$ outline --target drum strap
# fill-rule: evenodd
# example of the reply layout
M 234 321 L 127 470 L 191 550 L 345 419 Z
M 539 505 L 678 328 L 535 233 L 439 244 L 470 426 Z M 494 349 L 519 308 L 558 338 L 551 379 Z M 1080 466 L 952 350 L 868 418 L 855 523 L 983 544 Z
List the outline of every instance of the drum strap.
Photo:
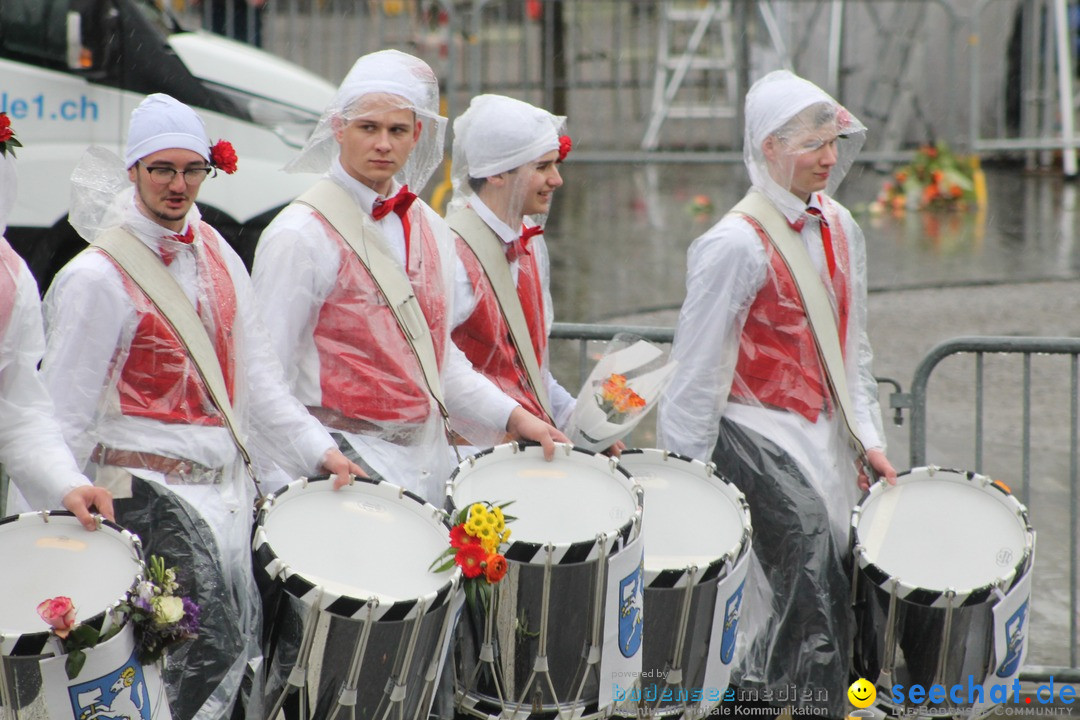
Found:
M 213 402 L 218 409 L 260 497 L 262 493 L 247 449 L 241 438 L 219 361 L 210 338 L 192 303 L 157 255 L 145 244 L 123 228 L 117 227 L 104 232 L 92 245 L 107 255 L 130 277 L 173 328 L 199 374 Z
M 546 388 L 520 300 L 510 272 L 503 243 L 472 208 L 464 208 L 447 216 L 447 223 L 473 251 L 490 283 L 509 330 L 509 334 L 522 361 L 530 384 L 542 408 L 549 418 L 554 418 Z
M 293 203 L 308 206 L 334 228 L 350 247 L 375 282 L 393 314 L 421 369 L 430 394 L 435 401 L 444 420 L 444 424 L 449 432 L 449 414 L 445 404 L 435 347 L 429 326 L 406 274 L 390 253 L 385 240 L 368 215 L 362 212 L 345 190 L 332 181 L 323 179 L 298 197 Z
M 764 231 L 791 274 L 799 293 L 830 390 L 858 455 L 864 458 L 866 451 L 855 430 L 852 404 L 835 315 L 824 285 L 809 256 L 799 234 L 792 229 L 781 212 L 761 193 L 751 190 L 729 213 L 747 216 L 756 222 Z

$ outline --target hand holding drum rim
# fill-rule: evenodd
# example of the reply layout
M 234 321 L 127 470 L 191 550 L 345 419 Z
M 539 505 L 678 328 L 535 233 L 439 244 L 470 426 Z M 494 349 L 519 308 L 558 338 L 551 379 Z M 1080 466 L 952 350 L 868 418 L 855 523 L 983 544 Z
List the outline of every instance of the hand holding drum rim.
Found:
M 883 450 L 874 448 L 866 451 L 865 458 L 858 458 L 856 464 L 858 472 L 857 483 L 860 490 L 864 491 L 868 490 L 871 484 L 871 478 L 867 471 L 866 465 L 868 464 L 875 478 L 882 478 L 890 485 L 896 485 L 897 472 L 887 458 Z
M 368 478 L 367 474 L 359 465 L 349 460 L 338 448 L 331 448 L 324 455 L 319 467 L 334 477 L 333 488 L 337 490 L 352 483 L 354 477 Z
M 85 529 L 89 531 L 95 530 L 100 526 L 99 518 L 91 514 L 91 510 L 96 510 L 98 515 L 112 522 L 116 522 L 111 493 L 106 489 L 91 485 L 76 487 L 63 497 L 63 506 L 74 515 Z

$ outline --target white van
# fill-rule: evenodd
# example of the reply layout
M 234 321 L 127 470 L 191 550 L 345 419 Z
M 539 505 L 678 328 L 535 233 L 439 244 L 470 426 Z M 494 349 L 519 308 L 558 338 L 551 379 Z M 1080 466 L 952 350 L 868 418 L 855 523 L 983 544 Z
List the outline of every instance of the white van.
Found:
M 84 245 L 67 223 L 71 172 L 87 147 L 96 143 L 123 155 L 129 114 L 147 93 L 164 92 L 200 110 L 212 142 L 225 138 L 235 146 L 239 160 L 235 175 L 220 174 L 201 188 L 198 204 L 206 220 L 224 233 L 249 265 L 259 232 L 280 209 L 314 181 L 310 175 L 290 175 L 281 170 L 303 144 L 336 89 L 328 81 L 256 48 L 202 31 L 185 32 L 174 17 L 160 7 L 164 0 L 0 0 L 0 111 L 8 113 L 23 147 L 18 149 L 19 195 L 5 235 L 30 265 L 43 292 L 55 272 Z

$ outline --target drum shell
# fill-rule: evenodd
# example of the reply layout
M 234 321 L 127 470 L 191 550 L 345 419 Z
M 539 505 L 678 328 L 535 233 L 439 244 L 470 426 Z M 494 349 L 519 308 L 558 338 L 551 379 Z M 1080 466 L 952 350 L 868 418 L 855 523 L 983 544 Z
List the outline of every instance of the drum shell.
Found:
M 102 519 L 97 535 L 91 536 L 95 541 L 106 544 L 112 550 L 107 554 L 82 557 L 76 577 L 42 563 L 44 557 L 33 557 L 34 563 L 24 569 L 22 579 L 32 583 L 36 579 L 49 577 L 55 590 L 41 595 L 40 600 L 57 595 L 72 595 L 77 609 L 85 613 L 77 620 L 100 631 L 109 629 L 117 619 L 113 612 L 142 578 L 142 547 L 138 537 L 112 522 Z M 53 657 L 59 648 L 42 620 L 42 631 L 3 637 L 3 655 L 0 659 L 1 682 L 6 682 L 21 720 L 49 720 L 50 716 L 45 696 L 39 660 Z M 69 511 L 53 511 L 48 513 L 27 513 L 0 519 L 0 523 L 6 531 L 19 528 L 21 523 L 32 523 L 38 528 L 49 528 L 45 538 L 63 540 L 67 537 L 82 539 L 84 531 L 79 521 Z M 123 562 L 119 574 L 130 578 L 130 585 L 109 598 L 98 598 L 102 603 L 97 606 L 83 602 L 76 593 L 79 587 L 94 587 L 95 568 L 107 556 L 112 563 Z M 14 586 L 21 598 L 26 589 L 16 584 L 7 586 L 9 590 Z M 0 557 L 13 550 L 0 544 Z M 3 716 L 3 706 L 0 702 L 0 716 Z M 63 589 L 66 583 L 71 590 Z
M 907 687 L 918 684 L 925 688 L 940 681 L 946 687 L 961 683 L 966 689 L 969 676 L 980 680 L 989 676 L 993 653 L 993 628 L 992 605 L 987 603 L 953 607 L 945 658 L 943 680 L 939 681 L 935 675 L 944 638 L 947 608 L 920 605 L 897 598 L 894 614 L 896 646 L 891 684 Z M 860 569 L 857 579 L 855 613 L 859 629 L 854 648 L 854 666 L 857 676 L 865 678 L 878 678 L 885 655 L 890 593 L 869 581 Z M 877 702 L 899 712 L 919 705 L 908 703 L 898 706 L 891 702 L 887 688 L 878 687 Z M 959 710 L 971 708 L 971 704 L 949 701 L 950 708 Z
M 421 691 L 441 653 L 440 643 L 447 613 L 451 611 L 452 602 L 443 604 L 413 620 L 372 622 L 361 668 L 360 681 L 357 685 L 356 717 L 381 717 L 388 703 L 387 689 L 391 680 L 406 685 L 407 691 L 401 705 L 405 717 L 415 717 L 422 702 L 425 715 L 431 695 Z M 317 685 L 309 685 L 313 717 L 328 717 L 347 676 L 354 650 L 359 644 L 364 622 L 321 612 L 308 665 L 322 664 L 308 672 L 318 678 Z M 283 591 L 280 585 L 270 590 L 268 607 L 276 607 L 273 618 L 267 617 L 267 634 L 273 639 L 268 651 L 267 697 L 275 698 L 284 686 L 296 659 L 309 607 L 302 601 Z M 415 622 L 421 623 L 412 662 L 406 673 L 400 675 L 395 664 L 402 660 L 402 645 L 412 634 Z
M 1029 575 L 1033 567 L 1035 535 L 1025 509 L 1004 485 L 978 473 L 932 467 L 914 468 L 898 475 L 895 488 L 878 482 L 863 497 L 852 513 L 852 545 L 855 587 L 852 598 L 858 631 L 853 646 L 853 670 L 877 685 L 877 710 L 913 716 L 941 714 L 935 703 L 892 702 L 892 687 L 941 685 L 947 688 L 981 686 L 990 679 L 1002 659 L 995 656 L 996 606 L 999 601 L 1017 603 L 1030 595 Z M 971 703 L 966 690 L 959 701 L 950 694 L 946 704 L 950 715 L 983 715 L 993 702 Z
M 455 701 L 462 714 L 484 718 L 512 713 L 525 717 L 555 717 L 597 718 L 610 716 L 615 701 L 599 706 L 601 691 L 598 678 L 603 645 L 608 562 L 628 549 L 641 536 L 641 490 L 615 460 L 575 447 L 558 445 L 552 462 L 545 461 L 538 446 L 514 444 L 494 447 L 464 461 L 448 483 L 447 508 L 452 517 L 471 503 L 485 501 L 514 502 L 507 510 L 518 518 L 511 544 L 504 550 L 509 572 L 486 592 L 466 600 L 455 643 Z M 591 508 L 583 522 L 566 520 L 561 503 L 568 502 L 571 517 L 576 509 Z M 540 482 L 549 483 L 543 493 L 519 492 Z M 490 611 L 491 662 L 484 648 Z M 547 535 L 547 523 L 558 519 L 559 532 Z M 545 594 L 548 604 L 545 624 Z
M 542 614 L 545 566 L 508 561 L 508 574 L 494 587 L 496 626 L 494 654 L 496 665 L 501 672 L 500 680 L 504 700 L 508 703 L 521 701 L 535 712 L 554 713 L 561 707 L 565 712 L 567 700 L 576 696 L 584 673 L 589 642 L 593 629 L 593 607 L 604 599 L 596 597 L 597 574 L 606 558 L 593 561 L 552 567 L 549 594 L 549 626 L 556 629 L 547 636 L 548 670 L 559 701 L 552 697 L 546 682 L 534 683 L 532 695 L 521 699 L 521 694 L 529 679 L 540 647 L 539 627 Z M 458 626 L 458 641 L 456 645 L 456 666 L 459 681 L 477 676 L 475 687 L 466 694 L 496 714 L 500 706 L 498 691 L 480 659 L 486 612 L 479 604 L 467 601 Z M 599 690 L 595 676 L 589 672 L 581 692 L 586 716 L 598 712 L 596 701 Z M 596 636 L 602 639 L 603 627 Z
M 684 696 L 658 702 L 651 698 L 661 698 L 665 690 L 664 678 L 673 649 L 673 639 L 680 630 L 679 620 L 686 588 L 665 588 L 645 587 L 644 595 L 645 633 L 642 646 L 643 655 L 641 681 L 643 702 L 653 709 L 652 716 L 680 715 L 686 704 L 692 704 L 691 699 Z M 710 647 L 709 642 L 718 590 L 717 581 L 696 584 L 690 589 L 691 595 L 687 626 L 691 631 L 687 632 L 680 661 L 684 688 L 700 692 L 704 686 L 706 662 Z

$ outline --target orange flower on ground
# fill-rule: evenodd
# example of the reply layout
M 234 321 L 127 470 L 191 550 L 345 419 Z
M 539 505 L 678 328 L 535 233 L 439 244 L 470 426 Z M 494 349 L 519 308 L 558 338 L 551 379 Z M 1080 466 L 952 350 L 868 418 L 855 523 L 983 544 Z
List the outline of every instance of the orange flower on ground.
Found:
M 485 568 L 485 577 L 489 583 L 496 583 L 504 577 L 508 569 L 508 565 L 504 556 L 496 553 L 489 556 L 486 561 Z
M 487 559 L 487 553 L 479 543 L 466 545 L 458 550 L 455 556 L 455 563 L 462 568 L 462 572 L 466 578 L 475 578 L 480 576 L 484 571 L 483 565 Z

